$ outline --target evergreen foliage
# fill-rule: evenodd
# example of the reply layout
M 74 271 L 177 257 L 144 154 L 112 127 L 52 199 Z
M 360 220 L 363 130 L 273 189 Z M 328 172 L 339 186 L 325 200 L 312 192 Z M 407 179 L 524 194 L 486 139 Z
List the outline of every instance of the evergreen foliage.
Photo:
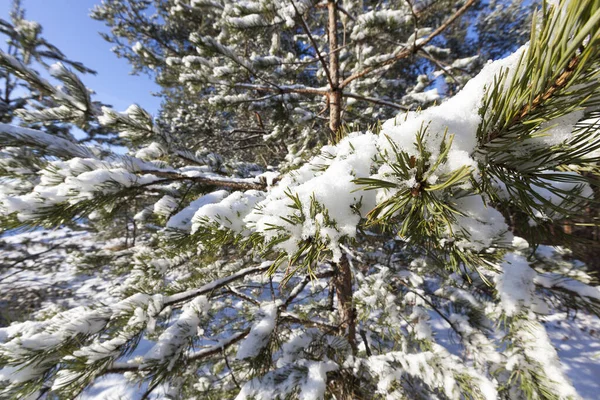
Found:
M 163 88 L 163 107 L 159 120 L 167 126 L 176 126 L 173 132 L 186 147 L 196 150 L 207 148 L 222 154 L 271 165 L 286 157 L 287 163 L 297 163 L 334 137 L 341 126 L 364 127 L 376 120 L 392 118 L 398 111 L 426 107 L 454 93 L 480 69 L 488 57 L 505 56 L 527 40 L 531 11 L 538 2 L 504 1 L 493 2 L 465 1 L 338 1 L 197 1 L 163 0 L 157 1 L 109 0 L 93 9 L 92 17 L 107 23 L 112 33 L 104 37 L 114 45 L 114 52 L 132 62 L 134 72 L 148 72 Z
M 564 372 L 543 323 L 549 314 L 571 309 L 600 316 L 600 287 L 580 263 L 569 259 L 565 250 L 542 247 L 514 235 L 502 212 L 511 208 L 523 214 L 530 227 L 578 215 L 592 198 L 592 182 L 582 176 L 597 169 L 599 149 L 600 0 L 563 1 L 543 5 L 533 18 L 529 42 L 505 58 L 486 64 L 457 94 L 425 110 L 403 111 L 383 123 L 375 123 L 376 110 L 363 115 L 373 128 L 360 132 L 342 124 L 341 115 L 351 116 L 349 101 L 336 109 L 335 94 L 382 98 L 386 103 L 407 102 L 409 86 L 385 86 L 411 68 L 401 63 L 414 54 L 444 52 L 438 36 L 474 4 L 466 0 L 447 18 L 437 19 L 445 2 L 388 2 L 389 9 L 368 8 L 371 2 L 220 2 L 199 0 L 155 2 L 156 18 L 143 13 L 154 3 L 111 0 L 98 7 L 94 15 L 111 23 L 115 36 L 130 39 L 144 32 L 151 40 L 128 51 L 119 41 L 117 49 L 139 69 L 156 68 L 161 79 L 184 79 L 203 101 L 189 105 L 189 94 L 176 91 L 162 113 L 178 113 L 177 103 L 203 113 L 204 101 L 213 105 L 206 117 L 224 125 L 233 103 L 243 116 L 256 112 L 263 124 L 297 140 L 292 130 L 312 124 L 301 120 L 305 112 L 316 113 L 301 91 L 318 91 L 329 98 L 329 130 L 319 123 L 304 132 L 312 146 L 332 138 L 311 157 L 284 171 L 264 170 L 256 164 L 227 160 L 211 152 L 196 152 L 177 132 L 177 126 L 155 118 L 136 105 L 121 113 L 91 100 L 91 93 L 65 63 L 48 67 L 63 87 L 56 87 L 13 54 L 0 51 L 1 75 L 18 77 L 47 97 L 52 106 L 14 110 L 21 125 L 0 123 L 2 229 L 25 229 L 79 227 L 99 236 L 126 237 L 125 247 L 112 253 L 92 248 L 72 261 L 83 268 L 109 268 L 113 286 L 103 302 L 71 304 L 0 329 L 0 392 L 3 398 L 75 398 L 113 373 L 142 388 L 142 398 L 335 399 L 574 399 L 580 397 Z M 46 129 L 48 123 L 72 124 L 92 132 L 103 132 L 130 147 L 126 155 Z M 275 116 L 282 105 L 297 108 L 282 125 Z M 271 39 L 277 45 L 269 55 L 262 51 Z M 332 34 L 311 27 L 345 28 Z M 444 341 L 444 332 L 452 332 L 455 344 Z M 250 32 L 256 32 L 255 41 L 244 40 Z M 285 70 L 287 53 L 294 66 Z M 369 60 L 367 46 L 377 47 Z M 410 29 L 396 25 L 412 21 Z

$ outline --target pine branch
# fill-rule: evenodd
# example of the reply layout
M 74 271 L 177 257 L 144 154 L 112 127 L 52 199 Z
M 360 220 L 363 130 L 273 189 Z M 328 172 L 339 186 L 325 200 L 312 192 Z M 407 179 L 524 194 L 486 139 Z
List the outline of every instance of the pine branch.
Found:
M 598 63 L 600 36 L 600 9 L 597 3 L 589 2 L 582 7 L 572 2 L 547 8 L 542 15 L 542 25 L 540 31 L 532 30 L 530 43 L 519 64 L 508 81 L 508 71 L 503 71 L 492 88 L 487 91 L 482 110 L 484 121 L 479 127 L 478 136 L 480 146 L 488 151 L 498 151 L 491 146 L 491 141 L 500 142 L 501 137 L 513 134 L 520 136 L 531 136 L 542 122 L 557 118 L 579 109 L 597 105 L 598 97 L 595 92 L 600 85 L 598 81 Z M 499 149 L 506 150 L 506 146 Z
M 177 304 L 211 292 L 222 287 L 226 286 L 232 282 L 243 278 L 249 275 L 261 273 L 269 270 L 271 266 L 272 262 L 265 262 L 257 267 L 249 267 L 241 270 L 231 275 L 214 281 L 204 285 L 202 287 L 165 297 L 164 302 L 165 306 Z
M 342 91 L 342 97 L 346 97 L 368 102 L 375 104 L 381 105 L 394 108 L 399 110 L 408 111 L 410 110 L 410 108 L 393 102 L 382 99 L 371 97 L 364 96 L 352 93 Z
M 43 149 L 51 155 L 55 155 L 61 157 L 71 157 L 96 158 L 94 152 L 88 147 L 82 146 L 67 140 L 37 130 L 0 123 L 0 144 L 11 146 L 29 146 Z
M 311 95 L 320 95 L 322 96 L 327 95 L 328 91 L 324 89 L 306 87 L 301 85 L 295 86 L 282 86 L 274 87 L 264 86 L 253 84 L 236 83 L 234 86 L 240 88 L 259 91 L 260 92 L 274 92 L 280 94 L 293 93 Z
M 266 183 L 258 183 L 245 181 L 241 179 L 222 179 L 203 176 L 187 176 L 176 172 L 153 170 L 148 169 L 136 171 L 137 174 L 147 174 L 154 175 L 158 177 L 165 178 L 160 180 L 136 186 L 141 187 L 153 186 L 170 182 L 181 181 L 190 181 L 203 186 L 214 186 L 238 190 L 265 190 L 267 187 Z
M 549 88 L 543 93 L 538 94 L 532 101 L 524 105 L 503 128 L 505 130 L 510 129 L 510 127 L 518 124 L 535 111 L 542 106 L 544 102 L 549 100 L 555 93 L 566 86 L 573 75 L 580 60 L 580 55 L 575 55 L 568 64 L 566 68 L 555 81 L 553 81 Z M 484 143 L 485 144 L 489 143 L 498 138 L 503 132 L 502 130 L 498 130 L 489 132 L 487 139 Z
M 226 349 L 239 342 L 245 338 L 250 332 L 250 328 L 249 328 L 237 333 L 226 339 L 219 342 L 218 344 L 204 348 L 194 352 L 191 352 L 187 355 L 186 360 L 191 361 L 196 361 L 211 357 L 212 356 L 217 355 Z M 98 376 L 114 373 L 118 373 L 142 371 L 148 370 L 150 367 L 145 367 L 141 364 L 133 363 L 115 363 L 110 367 L 105 369 Z
M 403 50 L 391 58 L 385 61 L 366 68 L 361 71 L 356 72 L 343 80 L 339 86 L 341 90 L 355 80 L 365 76 L 410 56 L 425 46 L 445 30 L 457 19 L 469 9 L 477 0 L 467 0 L 467 2 L 443 23 L 424 39 L 410 47 Z

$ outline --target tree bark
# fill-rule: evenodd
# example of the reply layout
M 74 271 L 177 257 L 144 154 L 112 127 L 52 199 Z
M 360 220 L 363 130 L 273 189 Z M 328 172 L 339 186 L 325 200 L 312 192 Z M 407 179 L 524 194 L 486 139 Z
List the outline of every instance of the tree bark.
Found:
M 357 355 L 356 330 L 356 315 L 353 304 L 352 275 L 349 262 L 345 253 L 336 265 L 336 269 L 332 281 L 338 301 L 337 306 L 340 318 L 339 334 L 347 339 L 353 354 Z M 332 376 L 330 382 L 330 389 L 337 399 L 342 400 L 356 400 L 362 398 L 357 391 L 360 386 L 356 379 L 351 372 L 342 370 Z
M 338 15 L 337 0 L 327 0 L 328 12 L 329 71 L 330 87 L 327 95 L 330 114 L 329 119 L 329 126 L 335 139 L 341 124 L 342 100 L 342 90 L 340 86 L 340 73 L 337 31 Z M 345 254 L 336 265 L 336 270 L 332 280 L 332 285 L 338 300 L 338 310 L 340 318 L 339 334 L 347 339 L 353 354 L 357 354 L 355 313 L 353 304 L 352 273 L 350 269 L 350 264 Z M 351 400 L 356 399 L 352 379 L 341 374 L 330 383 L 330 388 L 337 398 L 341 400 Z
M 340 334 L 346 338 L 354 354 L 356 354 L 357 349 L 356 340 L 356 323 L 353 302 L 352 273 L 350 269 L 350 264 L 345 253 L 338 264 L 336 265 L 337 269 L 333 279 L 333 285 L 335 289 L 338 300 L 338 308 L 340 316 Z
M 328 8 L 328 31 L 329 53 L 329 75 L 331 78 L 330 89 L 328 94 L 328 98 L 330 113 L 330 118 L 329 125 L 332 132 L 335 136 L 341 124 L 341 91 L 339 87 L 340 76 L 339 71 L 339 57 L 337 35 L 337 24 L 338 20 L 337 13 L 337 4 L 336 0 L 328 0 L 327 6 Z

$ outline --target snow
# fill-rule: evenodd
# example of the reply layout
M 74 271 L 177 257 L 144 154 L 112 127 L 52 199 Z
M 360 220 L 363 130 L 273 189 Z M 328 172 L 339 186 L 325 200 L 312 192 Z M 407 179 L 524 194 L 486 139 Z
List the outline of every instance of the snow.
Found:
M 62 228 L 51 231 L 42 230 L 4 235 L 0 240 L 0 245 L 3 264 L 13 266 L 2 270 L 0 277 L 0 289 L 5 295 L 2 301 L 8 301 L 8 308 L 27 308 L 31 293 L 39 293 L 40 297 L 36 302 L 41 301 L 39 312 L 40 316 L 47 312 L 52 314 L 55 309 L 74 307 L 78 305 L 90 305 L 98 301 L 109 302 L 116 300 L 110 288 L 116 285 L 110 283 L 109 270 L 103 267 L 96 269 L 92 275 L 81 269 L 85 260 L 84 255 L 88 253 L 113 254 L 105 247 L 110 247 L 113 243 L 102 241 L 89 232 L 80 232 L 67 228 Z M 59 298 L 47 297 L 44 292 L 54 293 L 63 293 Z M 79 251 L 71 251 L 76 246 Z
M 432 388 L 438 388 L 449 398 L 458 398 L 460 392 L 456 378 L 462 374 L 470 375 L 477 384 L 473 389 L 479 391 L 484 399 L 497 399 L 497 389 L 494 383 L 470 368 L 460 366 L 454 362 L 454 356 L 438 345 L 434 345 L 433 350 L 410 354 L 399 352 L 390 352 L 384 355 L 372 356 L 366 359 L 353 361 L 357 363 L 366 365 L 372 373 L 382 378 L 378 385 L 378 394 L 388 394 L 393 383 L 405 374 L 421 378 L 425 384 Z
M 192 220 L 197 210 L 209 204 L 220 202 L 222 200 L 229 194 L 226 190 L 220 190 L 202 196 L 191 202 L 188 206 L 178 213 L 172 216 L 167 223 L 168 228 L 184 230 L 190 230 L 192 227 Z
M 274 225 L 284 227 L 293 236 L 275 246 L 291 255 L 297 250 L 301 240 L 318 235 L 327 239 L 329 248 L 333 253 L 334 260 L 338 260 L 341 256 L 339 244 L 343 237 L 354 237 L 356 233 L 356 226 L 362 217 L 351 208 L 361 203 L 360 212 L 365 213 L 376 204 L 373 194 L 366 192 L 358 193 L 354 192 L 359 188 L 353 181 L 360 177 L 367 177 L 370 173 L 371 160 L 378 152 L 375 142 L 376 136 L 369 132 L 364 134 L 354 133 L 343 139 L 338 146 L 326 146 L 321 150 L 321 155 L 308 164 L 290 174 L 283 177 L 277 186 L 270 191 L 265 199 L 257 205 L 256 209 L 248 214 L 245 221 L 268 240 L 275 240 L 280 232 L 270 229 Z M 292 201 L 288 194 L 298 197 L 303 207 L 296 215 L 301 214 L 307 219 L 301 227 L 281 220 L 280 216 L 288 215 Z M 307 218 L 311 213 L 311 204 L 314 200 L 328 210 L 328 222 L 323 214 L 314 215 L 314 219 Z M 314 171 L 328 167 L 322 172 Z
M 269 400 L 296 392 L 298 400 L 318 400 L 324 398 L 326 386 L 326 373 L 339 369 L 335 363 L 328 361 L 323 362 L 319 361 L 311 361 L 303 359 L 296 361 L 296 367 L 291 369 L 289 365 L 273 372 L 281 372 L 281 376 L 285 377 L 283 380 L 274 373 L 270 373 L 260 380 L 256 378 L 245 383 L 235 399 L 238 400 L 250 399 L 261 400 Z
M 432 103 L 441 99 L 441 96 L 437 88 L 435 88 L 422 92 L 415 92 L 407 94 L 403 99 L 404 102 L 409 101 L 418 102 L 416 103 L 425 104 Z
M 402 4 L 399 9 L 393 10 L 374 10 L 362 13 L 358 17 L 357 22 L 354 26 L 350 36 L 353 40 L 357 40 L 361 41 L 378 31 L 370 28 L 380 25 L 386 25 L 392 22 L 399 25 L 402 25 L 410 21 L 412 17 L 409 10 Z
M 152 160 L 158 158 L 166 153 L 164 148 L 157 142 L 153 142 L 148 145 L 140 149 L 135 153 L 135 157 L 145 160 Z
M 302 386 L 298 398 L 301 400 L 318 400 L 323 398 L 325 392 L 327 381 L 327 373 L 338 369 L 337 365 L 332 362 L 312 362 L 308 361 L 303 365 L 307 366 L 308 370 L 306 381 Z M 300 363 L 301 366 L 304 363 Z
M 209 310 L 208 299 L 204 296 L 199 296 L 184 305 L 181 313 L 176 322 L 164 331 L 158 339 L 156 344 L 144 356 L 145 362 L 152 363 L 152 362 L 167 363 L 168 371 L 173 368 L 181 355 L 181 349 L 197 332 L 198 325 L 200 324 L 200 316 Z
M 512 240 L 511 235 L 508 231 L 508 227 L 502 214 L 497 210 L 486 204 L 481 196 L 473 195 L 475 196 L 466 196 L 455 200 L 455 204 L 458 210 L 461 210 L 464 214 L 456 217 L 456 222 L 451 226 L 454 232 L 461 230 L 468 232 L 469 237 L 459 240 L 456 244 L 458 248 L 465 248 L 480 251 L 485 249 L 491 247 L 493 243 L 504 242 L 510 243 Z
M 503 311 L 509 316 L 514 316 L 523 309 L 527 309 L 531 307 L 534 301 L 534 279 L 537 274 L 529 265 L 526 259 L 522 256 L 510 253 L 505 257 L 505 261 L 502 265 L 503 272 L 496 277 L 496 285 L 500 298 Z
M 278 311 L 278 307 L 282 304 L 279 302 L 274 302 L 261 305 L 258 311 L 258 320 L 253 324 L 249 334 L 246 339 L 243 340 L 238 349 L 236 357 L 239 360 L 256 357 L 267 344 L 271 334 L 275 328 Z
M 302 241 L 308 238 L 321 238 L 333 255 L 333 262 L 342 257 L 339 247 L 346 239 L 355 237 L 357 224 L 377 203 L 393 196 L 397 190 L 357 191 L 360 187 L 354 183 L 354 179 L 372 176 L 372 169 L 379 169 L 373 177 L 389 181 L 393 168 L 384 153 L 395 154 L 391 142 L 410 157 L 421 157 L 415 145 L 415 134 L 425 129 L 424 144 L 430 156 L 430 164 L 434 164 L 439 156 L 442 142 L 449 135 L 454 135 L 454 140 L 446 158 L 429 177 L 431 184 L 435 184 L 440 176 L 448 176 L 461 168 L 469 168 L 477 177 L 477 163 L 473 156 L 477 142 L 476 133 L 481 120 L 479 113 L 486 86 L 501 69 L 513 67 L 527 47 L 523 48 L 511 56 L 489 64 L 454 97 L 440 105 L 418 112 L 408 112 L 384 123 L 380 134 L 354 132 L 348 135 L 335 146 L 326 146 L 321 149 L 321 154 L 299 169 L 282 177 L 279 185 L 271 190 L 255 211 L 249 213 L 245 220 L 254 230 L 264 236 L 267 242 L 278 240 L 275 247 L 291 255 L 297 252 Z M 457 228 L 462 228 L 469 234 L 458 243 L 460 248 L 479 251 L 500 239 L 510 242 L 511 238 L 503 234 L 508 230 L 503 217 L 498 211 L 486 205 L 486 199 L 479 196 L 470 196 L 454 200 L 457 209 L 466 214 L 457 218 Z M 315 202 L 327 211 L 327 215 L 320 213 L 311 216 L 311 208 Z M 289 213 L 293 209 L 291 196 L 297 197 L 303 209 Z M 395 181 L 400 189 L 403 185 L 410 187 L 416 183 L 410 179 L 404 182 Z M 302 224 L 287 222 L 299 218 L 303 220 Z M 280 217 L 286 215 L 289 219 L 283 222 Z M 468 189 L 469 183 L 465 180 L 463 187 Z M 283 232 L 290 236 L 282 238 Z
M 84 391 L 80 397 L 81 400 L 115 400 L 119 399 L 136 400 L 141 399 L 143 393 L 147 386 L 145 383 L 142 387 L 138 387 L 135 385 L 131 385 L 123 375 L 119 374 L 108 374 L 97 379 L 88 389 Z
M 237 233 L 241 233 L 246 229 L 243 220 L 245 216 L 253 210 L 257 203 L 261 201 L 264 197 L 264 193 L 256 190 L 250 190 L 245 192 L 235 192 L 218 202 L 203 205 L 199 207 L 192 218 L 192 222 L 191 233 L 196 232 L 200 226 L 207 222 L 217 222 L 221 228 L 227 228 Z
M 169 195 L 164 195 L 159 201 L 155 203 L 153 209 L 156 214 L 163 216 L 169 216 L 177 208 L 178 204 L 176 199 Z
M 53 135 L 47 134 L 37 130 L 0 123 L 0 143 L 11 143 L 11 141 L 22 141 L 28 144 L 34 143 L 38 147 L 44 148 L 51 154 L 67 154 L 73 157 L 93 157 L 94 153 L 92 149 L 84 146 L 77 145 L 72 142 Z
M 515 325 L 514 329 L 518 330 L 518 337 L 519 347 L 523 347 L 525 359 L 521 359 L 522 355 L 517 355 L 509 356 L 507 363 L 507 369 L 512 371 L 513 367 L 520 368 L 526 365 L 526 368 L 532 368 L 537 373 L 541 372 L 541 382 L 551 389 L 553 393 L 557 394 L 558 398 L 564 399 L 571 398 L 576 399 L 580 398 L 576 390 L 562 368 L 556 350 L 552 344 L 543 325 L 538 322 L 534 322 L 529 320 L 519 320 Z
M 475 56 L 458 59 L 453 62 L 451 66 L 452 68 L 461 69 L 465 69 L 470 67 L 473 63 L 474 62 L 479 59 L 479 55 L 475 55 Z
M 561 368 L 569 377 L 578 393 L 584 400 L 596 400 L 600 387 L 598 380 L 600 373 L 600 318 L 585 314 L 578 314 L 576 320 L 562 311 L 546 316 L 543 321 L 546 331 L 554 346 L 561 361 Z

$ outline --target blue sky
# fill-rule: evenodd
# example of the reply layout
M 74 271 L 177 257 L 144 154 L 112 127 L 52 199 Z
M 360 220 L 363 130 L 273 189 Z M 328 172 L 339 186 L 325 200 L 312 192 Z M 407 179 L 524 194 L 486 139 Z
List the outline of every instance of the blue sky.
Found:
M 87 75 L 82 76 L 84 83 L 97 93 L 95 99 L 111 105 L 118 111 L 123 111 L 132 103 L 138 104 L 154 115 L 158 110 L 160 103 L 160 99 L 151 95 L 152 91 L 158 91 L 158 86 L 146 75 L 134 76 L 129 74 L 130 68 L 126 60 L 117 58 L 110 50 L 111 44 L 103 40 L 97 32 L 108 30 L 102 23 L 91 19 L 88 15 L 91 8 L 102 0 L 22 0 L 23 5 L 26 10 L 26 18 L 40 23 L 43 28 L 43 36 L 51 43 L 55 45 L 71 59 L 82 62 L 88 67 L 97 71 L 97 76 Z M 0 18 L 8 19 L 11 6 L 11 0 L 0 0 Z

